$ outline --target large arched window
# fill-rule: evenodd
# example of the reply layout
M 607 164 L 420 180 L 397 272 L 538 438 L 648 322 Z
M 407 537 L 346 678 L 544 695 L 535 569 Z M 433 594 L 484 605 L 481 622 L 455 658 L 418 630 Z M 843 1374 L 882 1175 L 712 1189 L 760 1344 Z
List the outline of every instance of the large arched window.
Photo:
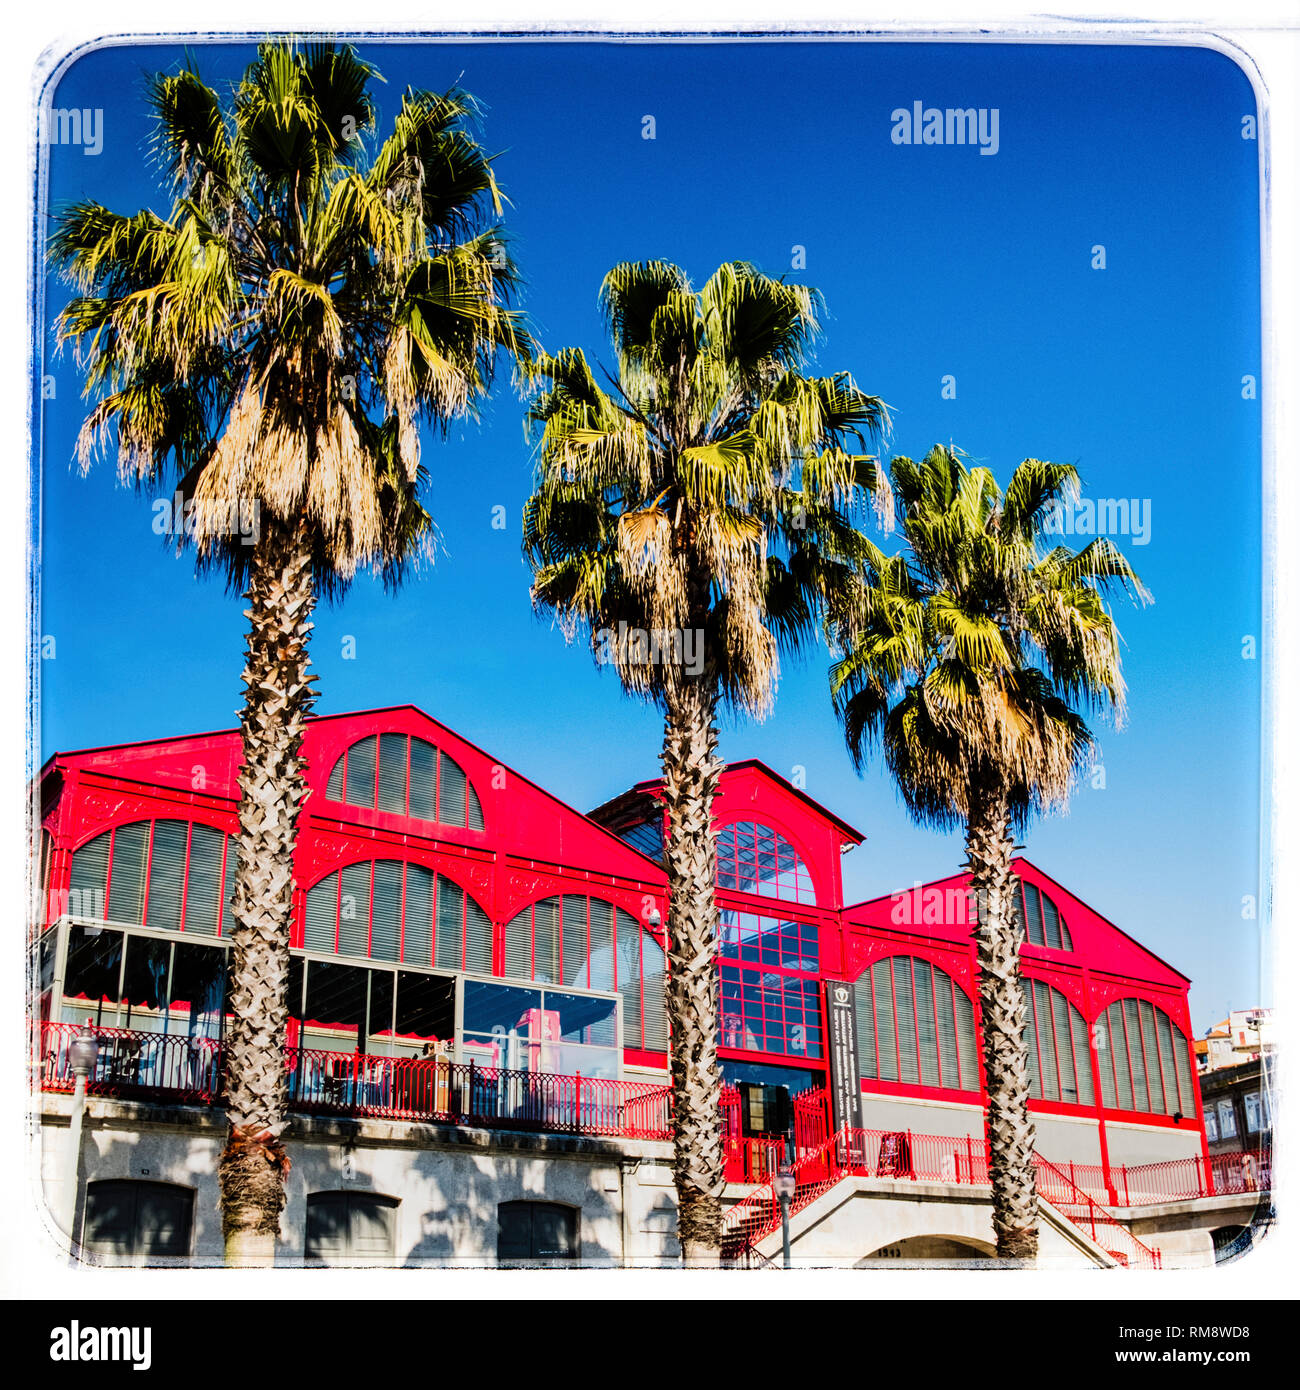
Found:
M 1103 1105 L 1116 1109 L 1193 1117 L 1195 1113 L 1195 1095 L 1187 1038 L 1165 1011 L 1145 1000 L 1126 998 L 1110 1005 L 1094 1024 Z
M 422 865 L 395 860 L 354 862 L 323 878 L 306 895 L 303 946 L 311 951 L 491 974 L 492 965 L 492 924 L 487 914 L 469 893 L 447 878 Z
M 151 928 L 213 935 L 228 932 L 232 924 L 229 904 L 234 891 L 238 847 L 235 838 L 209 826 L 181 820 L 145 820 L 115 827 L 81 846 L 72 857 L 67 913 L 74 916 L 147 926 Z
M 808 869 L 789 841 L 771 826 L 749 821 L 741 821 L 722 826 L 717 835 L 717 886 L 724 889 L 811 905 L 816 905 L 815 890 Z
M 661 1052 L 668 1047 L 664 995 L 664 953 L 655 939 L 631 914 L 597 898 L 573 893 L 542 899 L 519 912 L 506 927 L 504 977 L 620 993 L 623 1001 L 623 1046 Z
M 1031 1098 L 1092 1106 L 1094 1097 L 1088 1049 L 1088 1032 L 1082 1015 L 1063 993 L 1040 980 L 1022 979 L 1022 987 L 1026 1002 L 1026 1043 L 1028 1048 Z
M 454 759 L 424 740 L 400 732 L 372 735 L 351 745 L 336 762 L 327 781 L 326 796 L 329 800 L 378 810 L 401 816 L 482 831 L 484 823 L 480 800 L 463 769 Z
M 1024 937 L 1030 944 L 1057 950 L 1074 951 L 1071 935 L 1064 915 L 1048 891 L 1024 880 L 1020 880 L 1020 892 L 1016 893 L 1013 900 Z
M 864 1078 L 970 1092 L 979 1090 L 973 1007 L 969 997 L 946 972 L 924 959 L 896 954 L 879 960 L 855 982 L 860 1076 Z

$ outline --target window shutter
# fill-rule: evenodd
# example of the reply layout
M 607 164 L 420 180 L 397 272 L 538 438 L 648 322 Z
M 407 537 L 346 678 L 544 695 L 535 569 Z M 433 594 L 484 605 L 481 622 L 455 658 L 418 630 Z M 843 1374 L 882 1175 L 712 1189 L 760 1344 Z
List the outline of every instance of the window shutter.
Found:
M 562 937 L 562 971 L 557 974 L 556 981 L 586 988 L 587 982 L 587 915 L 589 899 L 585 896 L 566 894 L 561 897 Z
M 588 988 L 611 991 L 615 988 L 614 968 L 615 954 L 614 931 L 614 910 L 611 904 L 592 897 L 590 901 L 590 953 L 587 974 Z
M 399 860 L 381 860 L 374 863 L 373 910 L 369 955 L 374 959 L 398 961 L 399 953 L 404 865 Z
M 379 738 L 378 810 L 405 816 L 406 812 L 407 754 L 408 737 L 404 734 L 384 733 Z
M 1143 1046 L 1138 1006 L 1138 1000 L 1128 999 L 1123 1001 L 1130 1065 L 1133 1079 L 1134 1109 L 1145 1112 L 1151 1109 L 1147 1070 Z
M 343 799 L 343 786 L 345 755 L 342 755 L 335 763 L 328 779 L 326 791 L 326 798 L 340 803 Z
M 643 932 L 634 917 L 619 908 L 615 913 L 617 936 L 617 988 L 622 998 L 623 1040 L 624 1047 L 650 1047 L 650 1042 L 643 1042 L 641 995 L 643 968 L 641 953 Z M 654 944 L 648 937 L 644 943 L 649 959 L 649 950 Z
M 433 822 L 436 818 L 435 808 L 436 798 L 436 749 L 426 741 L 412 737 L 409 750 L 410 763 L 409 816 Z
M 1061 928 L 1061 920 L 1058 908 L 1048 893 L 1040 890 L 1040 894 L 1044 925 L 1044 942 L 1047 947 L 1055 949 L 1062 949 Z
M 859 1066 L 860 1077 L 868 1079 L 875 1078 L 877 1072 L 875 1049 L 875 1016 L 870 971 L 865 971 L 854 984 Z
M 887 958 L 877 962 L 872 971 L 874 992 L 877 1012 L 877 1036 L 879 1053 L 880 1079 L 886 1081 L 899 1081 L 898 1054 L 898 1045 L 896 1032 L 891 961 Z
M 1069 1018 L 1079 1103 L 1090 1106 L 1095 1103 L 1088 1032 L 1084 1019 L 1079 1010 L 1071 1005 L 1069 1012 Z
M 468 828 L 480 832 L 484 830 L 484 820 L 480 800 L 472 784 L 467 782 L 468 808 Z
M 1071 1004 L 1061 991 L 1049 989 L 1052 1013 L 1056 1060 L 1059 1078 L 1060 1097 L 1063 1102 L 1077 1104 L 1079 1100 L 1079 1086 L 1075 1071 L 1069 1027 Z
M 1174 1060 L 1174 1047 L 1169 1017 L 1162 1011 L 1157 1010 L 1155 1016 L 1159 1055 L 1163 1087 L 1163 1105 L 1164 1113 L 1171 1115 L 1181 1109 Z
M 433 965 L 432 948 L 433 890 L 434 875 L 431 870 L 419 864 L 408 864 L 406 870 L 405 923 L 402 954 L 403 961 L 423 966 Z
M 1060 926 L 1062 938 L 1062 945 L 1064 950 L 1072 952 L 1074 949 L 1071 935 L 1068 926 L 1063 916 L 1060 921 Z
M 958 1061 L 957 1046 L 957 1035 L 954 1006 L 954 982 L 943 972 L 935 970 L 935 1003 L 936 1033 L 939 1067 L 939 1086 L 950 1089 L 957 1089 L 965 1079 L 969 1090 L 969 1079 L 961 1077 Z
M 899 1081 L 916 1085 L 919 1080 L 917 1060 L 915 1000 L 913 993 L 912 958 L 895 956 L 893 962 L 894 996 L 898 1043 Z
M 438 821 L 444 824 L 464 827 L 467 822 L 466 793 L 466 780 L 464 772 L 456 762 L 444 753 L 440 753 Z
M 1038 1031 L 1033 986 L 1033 982 L 1022 977 L 1021 983 L 1022 993 L 1025 1003 L 1025 1028 L 1024 1032 L 1027 1055 L 1027 1066 L 1031 1098 L 1041 1099 L 1044 1093 L 1041 1073 Z
M 187 933 L 216 934 L 220 915 L 220 891 L 222 860 L 226 838 L 224 833 L 209 826 L 194 824 L 191 829 L 189 877 L 186 895 L 184 928 Z M 151 873 L 150 904 L 151 924 L 153 917 L 153 886 Z M 155 830 L 154 865 L 158 863 L 158 838 Z
M 507 925 L 505 935 L 504 975 L 508 978 L 525 980 L 531 978 L 532 906 L 521 910 Z
M 75 916 L 104 920 L 107 911 L 106 894 L 107 870 L 111 832 L 105 832 L 82 846 L 73 854 L 70 875 L 68 913 Z
M 917 959 L 914 962 L 915 988 L 915 1004 L 919 1045 L 920 1082 L 924 1086 L 935 1087 L 939 1085 L 937 1034 L 932 967 L 929 962 Z
M 145 872 L 151 822 L 145 821 L 117 827 L 114 832 L 112 871 L 109 893 L 108 915 L 110 920 L 138 924 L 143 922 Z M 185 823 L 167 822 L 172 825 Z M 177 901 L 179 911 L 179 893 Z
M 235 891 L 239 864 L 238 840 L 233 836 L 229 836 L 226 841 L 225 866 L 223 897 L 221 908 L 221 932 L 224 937 L 233 930 L 234 922 L 232 904 Z
M 975 1041 L 974 1008 L 970 997 L 954 983 L 953 997 L 956 1014 L 958 1057 L 961 1085 L 964 1090 L 978 1091 L 980 1084 Z
M 439 967 L 464 970 L 465 892 L 449 878 L 439 875 L 437 879 L 437 910 L 436 963 Z
M 148 926 L 177 932 L 181 927 L 182 899 L 184 885 L 187 842 L 189 823 L 175 820 L 162 820 L 155 823 L 149 879 Z M 115 853 L 113 894 L 115 911 L 118 897 L 117 862 Z
M 1152 1005 L 1143 999 L 1138 1005 L 1141 1028 L 1141 1035 L 1144 1064 L 1146 1070 L 1150 1111 L 1160 1114 L 1164 1108 L 1164 1099 L 1162 1090 L 1160 1062 L 1156 1034 L 1154 1012 Z
M 349 805 L 374 808 L 376 796 L 375 779 L 376 737 L 372 735 L 351 746 L 348 751 L 346 775 L 346 800 Z
M 1186 1116 L 1193 1118 L 1196 1112 L 1194 1083 L 1188 1055 L 1189 1051 L 1187 1039 L 1175 1025 L 1172 1031 L 1180 1111 Z
M 333 873 L 320 881 L 308 891 L 306 899 L 304 937 L 304 945 L 306 950 L 332 954 L 335 950 L 336 928 L 338 912 L 338 873 Z
M 668 1032 L 665 1003 L 665 957 L 661 946 L 626 913 L 640 939 L 644 996 L 643 1026 L 645 1049 L 666 1052 L 668 1045 Z
M 493 933 L 491 919 L 471 895 L 466 894 L 466 970 L 490 976 L 493 966 Z
M 535 905 L 534 916 L 533 967 L 532 978 L 542 982 L 559 983 L 560 915 L 560 898 L 551 897 Z
M 1103 1108 L 1116 1108 L 1115 1063 L 1115 1041 L 1111 1028 L 1110 1010 L 1098 1016 L 1096 1021 L 1095 1034 L 1100 1045 L 1097 1049 L 1097 1057 Z
M 1023 883 L 1026 908 L 1027 928 L 1027 938 L 1032 945 L 1044 946 L 1043 924 L 1041 898 L 1039 890 L 1034 884 Z
M 339 923 L 338 953 L 342 955 L 366 957 L 369 946 L 371 861 L 346 865 L 341 871 L 341 889 Z

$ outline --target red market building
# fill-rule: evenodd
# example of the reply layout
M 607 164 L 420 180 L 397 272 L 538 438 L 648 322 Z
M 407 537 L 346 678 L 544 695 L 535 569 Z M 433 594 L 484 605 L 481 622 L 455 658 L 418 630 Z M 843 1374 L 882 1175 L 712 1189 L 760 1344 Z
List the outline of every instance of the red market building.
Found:
M 307 1188 L 290 1194 L 286 1243 L 303 1258 L 459 1259 L 551 1257 L 672 1258 L 673 1247 L 664 983 L 662 809 L 649 781 L 584 815 L 411 705 L 311 719 L 304 744 L 309 786 L 295 856 L 286 1080 Z M 757 1247 L 770 1231 L 770 1176 L 788 1160 L 817 1173 L 797 1195 L 806 1207 L 831 1184 L 918 1181 L 969 1187 L 986 1179 L 973 917 L 962 876 L 845 905 L 839 862 L 864 836 L 759 761 L 726 768 L 717 800 L 720 1022 L 733 1246 Z M 39 892 L 34 948 L 39 1082 L 48 1129 L 59 1130 L 71 1083 L 69 1042 L 88 1023 L 101 1041 L 91 1093 L 90 1151 L 74 1202 L 76 1236 L 93 1253 L 199 1259 L 214 1246 L 210 1163 L 219 1145 L 230 895 L 236 866 L 238 732 L 232 730 L 54 755 L 41 770 Z M 1065 1225 L 1084 1212 L 1101 1252 L 1152 1248 L 1131 1236 L 1097 1241 L 1097 1222 L 1132 1232 L 1137 1208 L 1212 1201 L 1218 1183 L 1207 1153 L 1184 976 L 1027 860 L 1019 859 L 1031 1090 L 1043 1192 L 1053 1185 Z M 828 1102 L 827 984 L 851 988 L 860 1104 L 848 1148 Z M 478 1232 L 453 1229 L 469 1140 L 493 1152 L 497 1220 Z M 753 1133 L 755 1086 L 790 1095 L 787 1133 Z M 538 1200 L 519 1170 L 527 1151 L 577 1200 Z M 618 1220 L 596 1216 L 578 1170 L 617 1195 Z M 374 1172 L 348 1180 L 328 1155 L 349 1148 L 374 1156 Z M 150 1183 L 132 1170 L 128 1149 L 155 1154 Z M 418 1176 L 428 1211 L 398 1213 Z M 847 1229 L 866 1258 L 888 1243 Z

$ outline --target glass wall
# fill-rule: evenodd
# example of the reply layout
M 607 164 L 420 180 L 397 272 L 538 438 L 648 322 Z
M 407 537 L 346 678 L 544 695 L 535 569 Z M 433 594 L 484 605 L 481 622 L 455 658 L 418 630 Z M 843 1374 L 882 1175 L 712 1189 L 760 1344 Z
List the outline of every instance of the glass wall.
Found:
M 819 933 L 816 925 L 726 910 L 720 912 L 720 1043 L 725 1047 L 814 1059 L 822 1057 L 821 1017 L 819 989 Z
M 617 997 L 579 994 L 567 991 L 507 984 L 465 977 L 462 1058 L 489 1067 L 551 1074 L 617 1078 L 619 1074 Z

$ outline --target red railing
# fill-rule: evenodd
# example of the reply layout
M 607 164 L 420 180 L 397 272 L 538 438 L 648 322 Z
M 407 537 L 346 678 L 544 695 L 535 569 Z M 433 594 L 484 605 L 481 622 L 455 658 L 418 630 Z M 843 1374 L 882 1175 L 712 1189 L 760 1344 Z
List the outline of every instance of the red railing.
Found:
M 1092 1240 L 1124 1267 L 1161 1268 L 1159 1252 L 1145 1245 L 1087 1192 L 1081 1188 L 1061 1169 L 1040 1155 L 1035 1155 L 1036 1187 L 1039 1195 L 1058 1209 L 1078 1228 L 1086 1231 Z
M 670 1088 L 647 1083 L 486 1068 L 473 1063 L 457 1064 L 446 1058 L 392 1058 L 287 1047 L 285 1057 L 290 1106 L 306 1112 L 488 1125 L 502 1127 L 662 1140 L 670 1138 Z M 219 1103 L 224 1093 L 224 1056 L 218 1041 L 180 1036 L 135 1033 L 122 1029 L 98 1029 L 100 1051 L 94 1076 L 88 1080 L 88 1094 L 192 1103 Z M 80 1029 L 72 1024 L 44 1024 L 41 1029 L 40 1084 L 44 1091 L 71 1091 L 75 1083 L 67 1049 Z

